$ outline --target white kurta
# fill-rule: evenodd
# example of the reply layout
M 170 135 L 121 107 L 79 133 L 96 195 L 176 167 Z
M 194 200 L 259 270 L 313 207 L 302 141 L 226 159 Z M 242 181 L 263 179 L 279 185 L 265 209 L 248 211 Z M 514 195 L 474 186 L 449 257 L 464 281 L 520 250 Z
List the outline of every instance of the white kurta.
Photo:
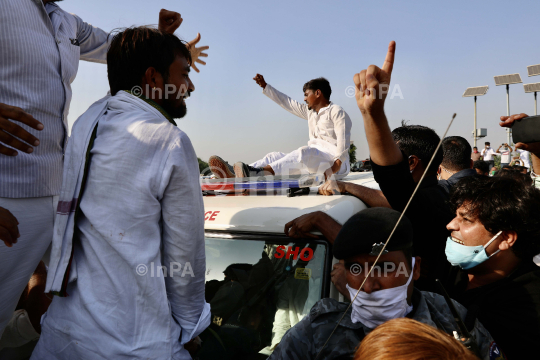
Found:
M 320 109 L 318 113 L 313 110 L 309 110 L 307 105 L 296 101 L 267 84 L 263 92 L 268 97 L 289 112 L 308 121 L 309 133 L 309 144 L 289 154 L 278 153 L 270 153 L 266 158 L 275 158 L 275 167 L 270 163 L 265 163 L 265 158 L 255 162 L 253 166 L 271 165 L 277 175 L 287 175 L 282 172 L 288 171 L 296 162 L 304 166 L 309 172 L 320 171 L 319 162 L 325 162 L 323 172 L 328 168 L 327 164 L 332 165 L 338 158 L 343 163 L 338 175 L 348 174 L 350 168 L 349 159 L 350 136 L 352 123 L 347 113 L 338 105 L 331 103 L 327 107 Z M 283 155 L 278 157 L 277 154 Z
M 66 297 L 55 297 L 42 322 L 42 335 L 31 359 L 191 359 L 183 345 L 210 324 L 209 307 L 204 298 L 205 260 L 203 206 L 196 155 L 187 135 L 168 121 L 160 112 L 144 101 L 122 91 L 107 100 L 107 111 L 100 117 L 85 188 L 73 241 L 73 255 Z M 49 284 L 57 277 L 62 278 L 61 265 L 66 257 L 59 257 L 62 239 L 54 238 Z M 87 134 L 77 134 L 79 128 L 75 124 L 69 146 L 75 141 L 85 138 Z M 92 121 L 83 115 L 78 121 Z M 70 171 L 70 162 L 66 162 L 66 171 Z

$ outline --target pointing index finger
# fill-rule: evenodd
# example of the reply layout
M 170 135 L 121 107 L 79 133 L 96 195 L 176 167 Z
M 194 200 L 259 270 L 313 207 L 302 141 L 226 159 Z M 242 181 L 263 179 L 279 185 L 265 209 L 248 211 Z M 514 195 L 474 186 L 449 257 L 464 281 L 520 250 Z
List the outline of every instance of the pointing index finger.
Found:
M 382 68 L 386 73 L 391 74 L 391 73 L 393 69 L 395 55 L 396 43 L 395 41 L 391 41 L 389 45 L 387 54 L 383 65 Z

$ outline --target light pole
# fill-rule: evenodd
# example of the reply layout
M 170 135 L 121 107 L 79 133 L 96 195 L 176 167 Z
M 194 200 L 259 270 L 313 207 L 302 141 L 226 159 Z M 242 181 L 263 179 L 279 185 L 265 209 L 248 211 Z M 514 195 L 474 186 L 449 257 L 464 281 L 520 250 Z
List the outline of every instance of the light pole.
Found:
M 524 88 L 526 93 L 529 93 L 534 92 L 535 108 L 535 115 L 537 115 L 537 92 L 540 91 L 540 83 L 534 83 L 530 84 L 524 84 Z M 535 65 L 527 66 L 528 74 L 529 77 L 534 76 L 540 75 L 540 64 Z
M 475 148 L 477 145 L 477 139 L 480 137 L 478 133 L 477 124 L 477 105 L 476 107 L 477 96 L 482 96 L 486 94 L 488 90 L 488 86 L 481 86 L 479 87 L 475 87 L 467 88 L 462 97 L 474 97 L 474 129 L 473 133 L 474 145 Z
M 510 116 L 509 92 L 509 85 L 512 84 L 522 83 L 521 79 L 520 74 L 516 73 L 517 74 L 510 74 L 506 75 L 494 76 L 494 81 L 495 79 L 496 86 L 506 85 L 507 99 L 507 116 Z M 510 146 L 511 142 L 511 129 L 506 127 L 507 137 L 507 142 Z

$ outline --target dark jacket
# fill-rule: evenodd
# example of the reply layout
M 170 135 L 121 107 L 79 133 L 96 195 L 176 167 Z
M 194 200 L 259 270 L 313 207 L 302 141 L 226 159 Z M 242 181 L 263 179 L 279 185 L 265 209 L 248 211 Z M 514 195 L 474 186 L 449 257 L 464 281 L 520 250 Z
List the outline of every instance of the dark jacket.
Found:
M 447 261 L 445 251 L 446 241 L 450 233 L 445 227 L 454 217 L 447 204 L 448 194 L 438 183 L 435 175 L 427 175 L 424 179 L 414 198 L 405 214 L 412 224 L 414 233 L 413 246 L 414 255 L 422 257 L 421 276 L 415 283 L 416 287 L 424 291 L 438 292 L 439 290 L 435 283 L 434 279 L 440 279 L 447 289 L 455 283 L 451 264 Z M 409 170 L 409 165 L 404 155 L 404 160 L 399 164 L 388 166 L 379 166 L 371 160 L 374 177 L 392 208 L 397 211 L 403 211 L 415 188 L 416 184 Z
M 452 175 L 449 179 L 445 180 L 439 180 L 438 182 L 439 186 L 440 186 L 449 194 L 453 186 L 460 180 L 465 177 L 478 175 L 475 169 L 464 169 Z

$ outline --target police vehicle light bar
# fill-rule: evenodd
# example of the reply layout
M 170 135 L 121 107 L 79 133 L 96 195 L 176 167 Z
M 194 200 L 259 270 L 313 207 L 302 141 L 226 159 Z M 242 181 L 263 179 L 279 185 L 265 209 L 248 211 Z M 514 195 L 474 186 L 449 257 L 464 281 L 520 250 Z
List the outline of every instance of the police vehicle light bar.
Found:
M 206 191 L 229 191 L 252 190 L 271 190 L 278 189 L 301 188 L 320 186 L 324 181 L 324 174 L 316 174 L 314 175 L 307 175 L 297 178 L 287 178 L 273 179 L 261 178 L 265 180 L 259 180 L 256 178 L 251 178 L 235 179 L 232 181 L 227 179 L 205 180 L 201 181 L 201 190 Z

